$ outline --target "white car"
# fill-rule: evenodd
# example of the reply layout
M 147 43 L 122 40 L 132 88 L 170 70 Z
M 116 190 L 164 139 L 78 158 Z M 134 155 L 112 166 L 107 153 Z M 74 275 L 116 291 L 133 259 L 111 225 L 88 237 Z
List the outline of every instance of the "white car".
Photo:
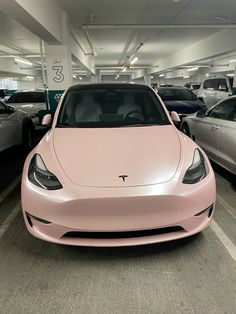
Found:
M 181 129 L 184 133 L 191 137 L 194 141 L 204 149 L 210 159 L 217 163 L 235 175 L 236 175 L 236 96 L 233 96 L 220 102 L 206 112 L 202 111 L 202 110 L 195 114 L 185 117 L 182 122 Z
M 197 93 L 197 98 L 198 96 L 199 100 L 203 101 L 207 108 L 211 109 L 210 108 L 220 101 L 225 99 L 235 94 L 235 89 L 233 86 L 233 78 L 229 77 L 225 75 L 214 75 L 209 77 L 204 80 L 203 81 Z
M 34 127 L 31 119 L 25 113 L 18 111 L 11 107 L 6 105 L 0 101 L 0 152 L 9 148 L 13 146 L 22 144 L 28 148 L 30 148 L 32 143 L 32 138 Z
M 47 110 L 45 91 L 43 90 L 26 90 L 22 91 L 20 90 L 15 92 L 8 98 L 8 99 L 6 103 L 13 107 L 15 109 L 21 111 L 25 113 L 30 117 L 31 117 L 34 124 L 35 128 L 38 128 L 41 121 L 40 120 L 39 112 L 43 110 L 43 111 Z

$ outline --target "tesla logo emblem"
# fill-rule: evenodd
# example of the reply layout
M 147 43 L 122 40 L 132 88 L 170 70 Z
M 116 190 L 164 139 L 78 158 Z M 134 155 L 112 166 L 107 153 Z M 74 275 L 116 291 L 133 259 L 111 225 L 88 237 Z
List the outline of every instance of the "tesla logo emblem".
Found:
M 128 179 L 128 175 L 120 175 L 119 178 L 123 178 L 122 179 L 124 183 L 127 177 Z

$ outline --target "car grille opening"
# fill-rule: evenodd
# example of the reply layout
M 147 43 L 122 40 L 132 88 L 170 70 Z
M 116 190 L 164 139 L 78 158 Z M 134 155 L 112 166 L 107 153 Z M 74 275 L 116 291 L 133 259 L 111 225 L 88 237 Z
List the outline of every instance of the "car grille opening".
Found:
M 159 235 L 168 233 L 185 231 L 182 227 L 178 226 L 172 226 L 174 227 L 169 227 L 154 229 L 135 231 L 131 231 L 111 232 L 86 232 L 76 231 L 68 232 L 62 237 L 71 238 L 75 238 L 96 239 L 115 239 L 130 238 L 143 237 Z

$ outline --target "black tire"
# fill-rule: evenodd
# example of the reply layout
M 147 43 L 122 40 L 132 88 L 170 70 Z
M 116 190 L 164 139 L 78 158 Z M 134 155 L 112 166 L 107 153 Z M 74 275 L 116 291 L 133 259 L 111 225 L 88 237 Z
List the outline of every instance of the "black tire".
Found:
M 34 134 L 34 127 L 32 121 L 30 119 L 26 119 L 23 121 L 22 130 L 22 141 L 24 149 L 29 150 L 31 150 L 33 146 Z
M 184 122 L 181 128 L 182 133 L 183 133 L 189 137 L 191 138 L 191 136 L 189 128 L 187 124 L 185 123 Z

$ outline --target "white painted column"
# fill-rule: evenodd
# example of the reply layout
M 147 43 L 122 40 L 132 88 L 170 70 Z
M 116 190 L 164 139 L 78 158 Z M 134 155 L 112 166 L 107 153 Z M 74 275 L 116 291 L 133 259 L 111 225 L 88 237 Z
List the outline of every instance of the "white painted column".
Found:
M 95 83 L 100 83 L 101 81 L 101 77 L 100 72 L 101 71 L 97 70 L 95 71 L 95 75 L 90 76 L 90 83 L 94 84 Z
M 151 75 L 145 75 L 144 78 L 144 83 L 149 86 L 151 86 Z
M 45 45 L 46 66 L 47 70 L 48 94 L 49 105 L 52 112 L 54 112 L 59 101 L 60 97 L 65 90 L 73 84 L 72 75 L 72 64 L 71 55 L 66 46 L 60 45 L 54 46 Z

